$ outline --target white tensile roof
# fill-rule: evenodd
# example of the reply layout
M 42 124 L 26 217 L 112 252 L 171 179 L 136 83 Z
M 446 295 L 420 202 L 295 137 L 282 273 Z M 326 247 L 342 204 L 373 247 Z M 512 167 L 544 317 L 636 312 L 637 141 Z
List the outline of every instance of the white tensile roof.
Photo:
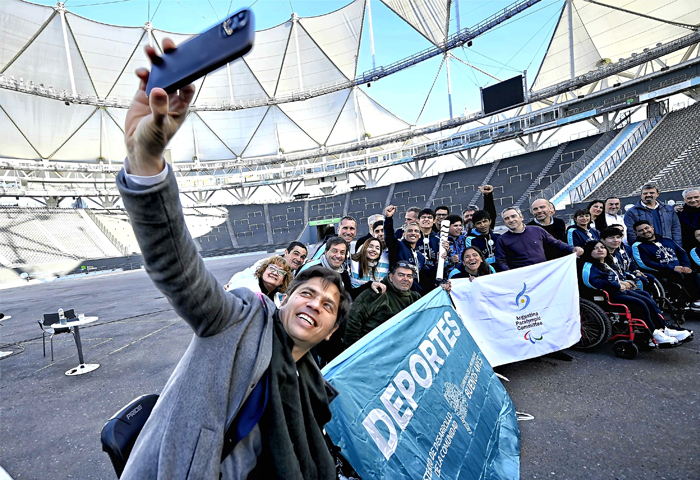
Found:
M 268 156 L 354 142 L 366 135 L 376 137 L 407 129 L 409 125 L 389 112 L 359 88 L 347 89 L 305 100 L 269 106 L 264 103 L 269 98 L 355 79 L 365 8 L 365 0 L 355 0 L 339 10 L 317 17 L 300 18 L 256 33 L 255 46 L 248 55 L 196 82 L 198 90 L 194 106 L 214 105 L 259 100 L 260 106 L 235 110 L 192 112 L 170 145 L 172 161 L 191 161 L 197 152 L 200 161 Z M 131 99 L 137 85 L 134 69 L 149 65 L 142 47 L 150 43 L 158 49 L 166 36 L 180 44 L 190 36 L 141 27 L 123 27 L 103 24 L 66 12 L 66 37 L 60 15 L 54 8 L 16 0 L 0 1 L 0 71 L 5 77 L 72 92 L 103 98 Z M 99 158 L 120 162 L 126 154 L 122 139 L 126 109 L 73 104 L 69 106 L 56 100 L 0 88 L 0 129 L 4 137 L 0 145 L 0 157 L 73 161 L 94 161 Z M 430 11 L 440 1 L 397 2 L 387 4 L 421 3 L 416 11 Z M 441 38 L 430 21 L 423 27 L 415 27 L 427 37 Z M 65 42 L 69 45 L 72 77 Z
M 449 24 L 450 0 L 380 0 L 387 6 L 431 42 L 436 45 L 444 42 L 449 34 Z
M 644 48 L 653 48 L 658 42 L 665 43 L 690 33 L 689 27 L 700 25 L 700 3 L 696 0 L 597 0 L 593 2 L 586 0 L 573 0 L 572 21 L 575 75 L 577 76 L 598 68 L 599 62 L 608 60 L 615 62 L 634 53 L 641 53 Z M 557 27 L 531 90 L 537 90 L 571 79 L 570 64 L 568 8 L 565 1 Z M 660 60 L 666 63 L 675 63 L 686 53 L 681 50 Z M 622 83 L 628 80 L 627 76 L 616 76 L 613 81 Z M 627 73 L 634 75 L 636 71 Z

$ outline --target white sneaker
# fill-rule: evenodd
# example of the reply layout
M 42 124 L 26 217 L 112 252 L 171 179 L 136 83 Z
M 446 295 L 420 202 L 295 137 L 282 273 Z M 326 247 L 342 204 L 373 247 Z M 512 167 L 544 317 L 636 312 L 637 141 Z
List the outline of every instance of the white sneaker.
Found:
M 657 343 L 658 344 L 675 344 L 679 342 L 675 337 L 667 336 L 664 332 L 664 330 L 658 329 L 653 332 L 653 336 Z
M 675 338 L 680 342 L 682 342 L 692 335 L 693 331 L 683 330 L 676 330 L 666 327 L 664 331 L 665 335 L 670 337 Z

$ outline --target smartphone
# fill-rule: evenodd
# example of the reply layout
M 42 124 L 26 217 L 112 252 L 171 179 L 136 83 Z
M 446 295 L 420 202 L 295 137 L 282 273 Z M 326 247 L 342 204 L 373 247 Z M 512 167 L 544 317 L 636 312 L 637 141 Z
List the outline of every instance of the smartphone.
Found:
M 149 96 L 151 91 L 154 87 L 162 88 L 168 93 L 172 93 L 207 74 L 244 55 L 251 50 L 254 42 L 254 19 L 253 12 L 249 9 L 243 9 L 227 17 L 223 22 L 216 25 L 179 45 L 175 51 L 162 54 L 162 61 L 157 64 L 153 63 L 145 93 Z

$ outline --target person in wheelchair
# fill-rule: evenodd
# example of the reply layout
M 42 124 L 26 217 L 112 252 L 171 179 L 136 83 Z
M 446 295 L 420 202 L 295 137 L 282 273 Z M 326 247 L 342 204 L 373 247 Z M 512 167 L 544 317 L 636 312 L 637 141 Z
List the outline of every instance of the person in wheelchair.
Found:
M 585 243 L 584 252 L 578 260 L 578 267 L 581 292 L 585 293 L 587 289 L 600 290 L 606 290 L 612 302 L 623 304 L 628 307 L 633 316 L 645 322 L 649 328 L 656 343 L 662 345 L 674 345 L 686 340 L 691 337 L 692 333 L 685 330 L 677 330 L 670 328 L 666 322 L 660 309 L 648 293 L 638 289 L 635 282 L 622 278 L 611 265 L 613 262 L 610 253 L 602 242 L 596 240 Z
M 637 236 L 637 240 L 632 247 L 634 258 L 640 268 L 653 273 L 660 280 L 678 284 L 682 286 L 689 296 L 690 302 L 690 308 L 694 311 L 700 311 L 700 273 L 693 272 L 688 255 L 675 241 L 655 234 L 654 228 L 647 220 L 641 220 L 633 224 L 634 231 Z
M 654 277 L 650 274 L 646 274 L 641 271 L 634 260 L 631 247 L 623 244 L 623 234 L 624 228 L 621 226 L 611 226 L 606 228 L 600 233 L 601 241 L 605 246 L 611 256 L 612 262 L 611 266 L 618 274 L 622 279 L 631 280 L 637 284 L 638 288 L 646 290 L 649 283 L 654 281 Z

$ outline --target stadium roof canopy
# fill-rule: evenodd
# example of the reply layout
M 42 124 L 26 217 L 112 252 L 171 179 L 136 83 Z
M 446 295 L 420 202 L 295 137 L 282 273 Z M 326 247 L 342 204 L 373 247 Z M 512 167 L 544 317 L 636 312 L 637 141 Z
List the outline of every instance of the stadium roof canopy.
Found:
M 536 91 L 572 78 L 570 45 L 573 44 L 573 77 L 578 76 L 620 59 L 654 46 L 658 43 L 665 43 L 688 34 L 700 26 L 700 3 L 696 0 L 573 0 L 570 16 L 568 2 L 564 3 L 558 24 L 532 87 Z M 642 74 L 651 73 L 651 68 L 660 69 L 667 65 L 677 63 L 686 55 L 685 60 L 693 53 L 694 47 L 690 50 L 676 52 L 640 69 L 613 77 L 608 83 L 623 83 Z
M 218 111 L 203 110 L 192 112 L 170 146 L 171 161 L 247 159 L 328 147 L 357 141 L 365 137 L 379 137 L 409 128 L 408 124 L 381 106 L 358 86 L 303 100 L 274 104 L 269 99 L 355 79 L 365 8 L 365 0 L 354 0 L 342 9 L 321 16 L 302 18 L 293 17 L 285 23 L 256 33 L 255 46 L 249 54 L 197 82 L 198 92 L 193 105 L 238 104 L 238 108 Z M 0 73 L 52 92 L 66 91 L 95 98 L 95 105 L 67 104 L 55 99 L 0 89 L 0 128 L 3 132 L 0 157 L 70 161 L 94 161 L 100 159 L 119 162 L 124 158 L 123 128 L 127 106 L 136 88 L 135 68 L 149 65 L 142 47 L 149 44 L 159 49 L 164 37 L 170 37 L 180 44 L 190 36 L 157 30 L 147 23 L 144 27 L 121 27 L 96 22 L 56 7 L 41 6 L 20 0 L 0 1 Z M 447 35 L 449 11 L 447 0 L 385 0 L 385 4 L 434 44 L 443 42 Z

